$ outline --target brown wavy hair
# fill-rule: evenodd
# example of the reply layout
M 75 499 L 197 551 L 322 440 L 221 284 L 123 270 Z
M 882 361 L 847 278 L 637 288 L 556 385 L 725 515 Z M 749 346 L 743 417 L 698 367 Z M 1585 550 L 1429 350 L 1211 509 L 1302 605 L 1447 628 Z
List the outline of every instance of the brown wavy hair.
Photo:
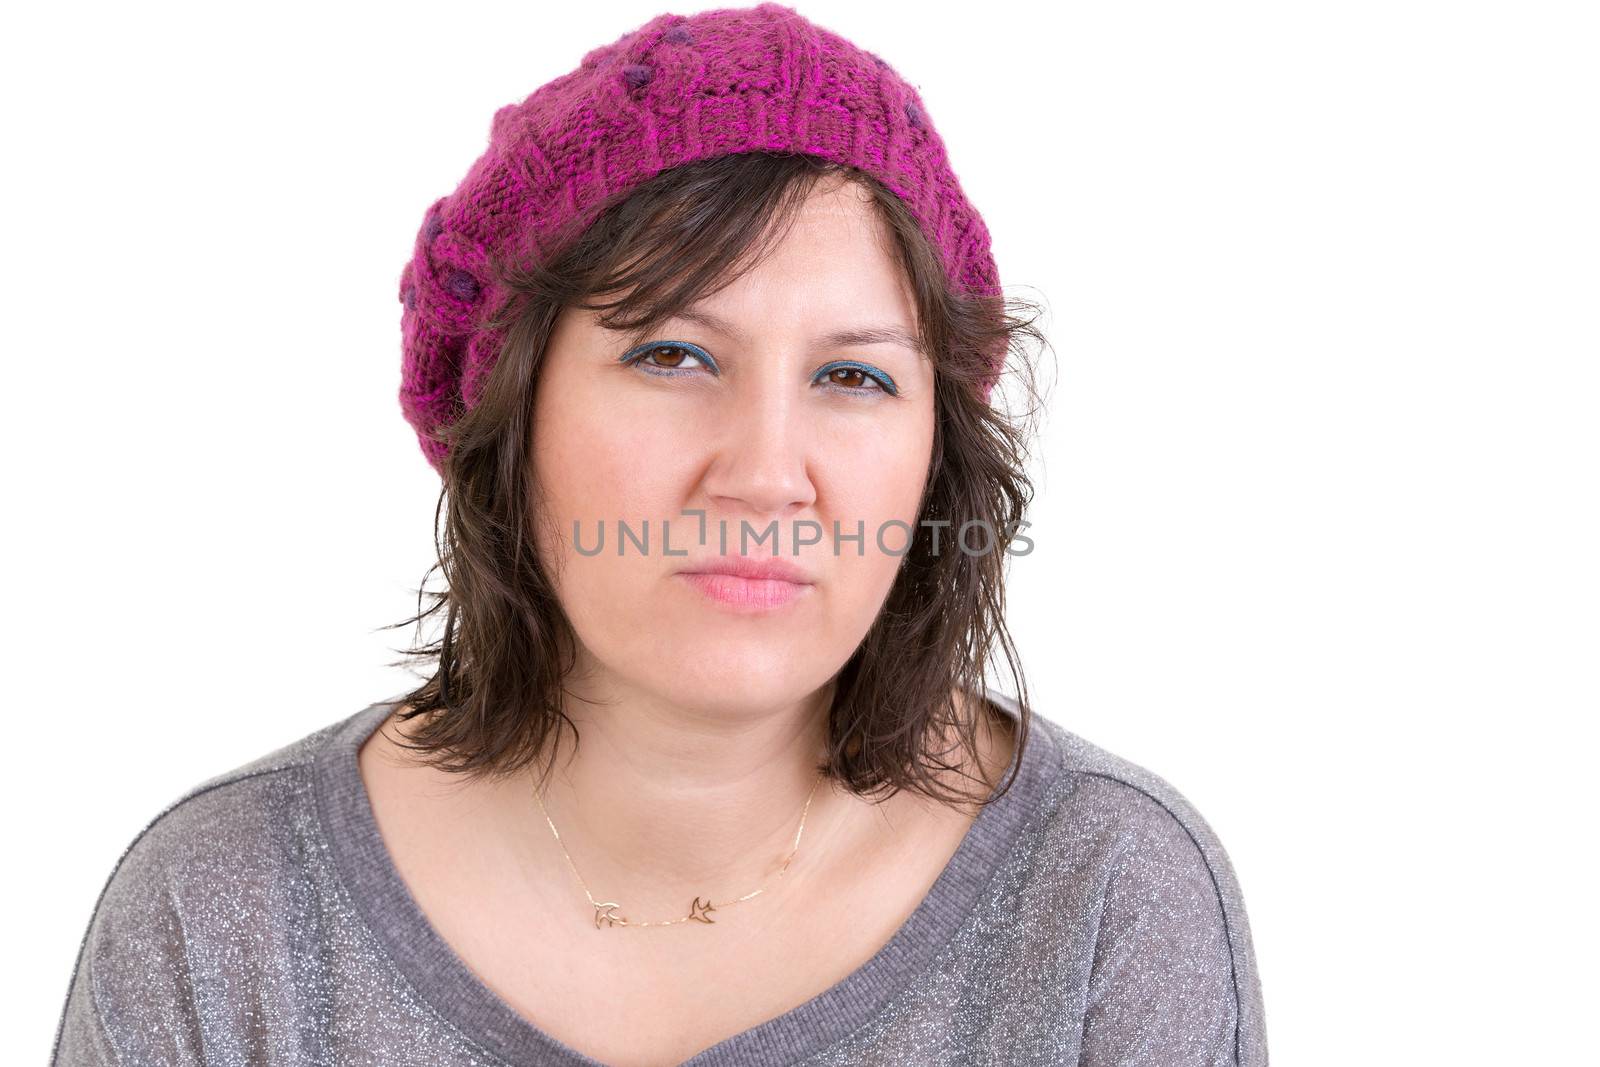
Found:
M 753 152 L 720 156 L 667 170 L 606 205 L 592 224 L 553 243 L 560 251 L 543 261 L 495 264 L 506 298 L 491 314 L 489 326 L 503 331 L 503 344 L 477 403 L 444 431 L 449 445 L 434 522 L 438 559 L 424 577 L 416 614 L 382 629 L 417 624 L 418 640 L 395 665 L 427 665 L 424 683 L 403 696 L 402 720 L 426 716 L 404 744 L 436 768 L 476 776 L 512 775 L 535 761 L 565 723 L 578 744 L 578 728 L 562 708 L 577 641 L 527 529 L 538 483 L 527 457 L 538 370 L 559 315 L 568 306 L 598 311 L 606 328 L 642 332 L 742 275 L 787 231 L 810 189 L 828 175 L 855 181 L 867 189 L 911 284 L 922 342 L 934 365 L 936 418 L 929 474 L 915 535 L 882 609 L 857 649 L 837 674 L 828 721 L 828 754 L 816 770 L 858 796 L 891 795 L 904 788 L 949 804 L 995 800 L 1011 786 L 985 782 L 978 796 L 944 791 L 941 776 L 979 761 L 976 720 L 959 714 L 951 690 L 980 693 L 996 645 L 1007 662 L 1022 711 L 1016 738 L 1018 766 L 1031 724 L 1026 685 L 1004 618 L 1003 564 L 1034 491 L 1025 469 L 1039 403 L 1009 417 L 974 395 L 989 367 L 981 353 L 1005 351 L 1008 379 L 1021 378 L 1026 397 L 1038 398 L 1028 343 L 1047 343 L 1035 324 L 1043 309 L 1027 300 L 957 295 L 946 282 L 939 257 L 901 200 L 870 174 L 804 154 Z M 993 550 L 977 554 L 949 550 L 953 534 L 977 519 L 996 535 Z M 421 640 L 422 622 L 443 612 L 444 630 L 432 641 Z M 953 732 L 962 758 L 951 764 L 934 746 Z M 926 522 L 946 519 L 938 553 Z M 444 590 L 425 589 L 435 570 L 444 574 Z

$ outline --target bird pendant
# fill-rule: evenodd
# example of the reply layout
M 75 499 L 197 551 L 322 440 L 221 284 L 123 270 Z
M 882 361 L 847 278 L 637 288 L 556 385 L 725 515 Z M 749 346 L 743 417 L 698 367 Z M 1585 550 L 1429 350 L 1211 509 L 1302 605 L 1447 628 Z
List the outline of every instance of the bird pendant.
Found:
M 597 929 L 605 927 L 629 925 L 628 919 L 615 913 L 620 904 L 616 902 L 596 902 L 595 907 L 595 925 Z M 716 909 L 709 899 L 703 900 L 697 895 L 692 902 L 687 919 L 709 924 L 716 922 L 709 915 Z

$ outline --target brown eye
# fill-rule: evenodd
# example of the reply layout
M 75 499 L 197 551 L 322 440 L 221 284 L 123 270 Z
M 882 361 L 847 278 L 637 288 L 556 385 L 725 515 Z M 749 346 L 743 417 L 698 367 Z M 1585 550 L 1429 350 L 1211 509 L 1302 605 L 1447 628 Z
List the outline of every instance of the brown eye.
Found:
M 681 376 L 692 371 L 693 365 L 687 360 L 694 360 L 715 373 L 716 369 L 714 362 L 701 348 L 685 343 L 670 342 L 652 344 L 631 350 L 623 359 L 627 365 L 636 367 L 645 372 L 659 376 Z
M 868 367 L 854 364 L 841 364 L 821 371 L 818 379 L 840 392 L 862 394 L 875 392 L 887 395 L 897 395 L 897 390 L 888 376 L 874 371 Z
M 644 355 L 654 357 L 661 353 L 667 353 L 666 358 L 656 358 L 657 365 L 672 367 L 680 366 L 686 353 L 682 349 L 667 345 L 661 345 L 648 350 Z

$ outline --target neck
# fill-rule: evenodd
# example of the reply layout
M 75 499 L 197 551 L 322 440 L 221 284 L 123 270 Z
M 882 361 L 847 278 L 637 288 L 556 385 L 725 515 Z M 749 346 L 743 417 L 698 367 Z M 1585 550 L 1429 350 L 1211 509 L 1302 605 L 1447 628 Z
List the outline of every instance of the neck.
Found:
M 824 753 L 828 688 L 797 702 L 769 706 L 687 707 L 610 682 L 588 688 L 565 709 L 581 735 L 575 752 L 568 737 L 545 785 L 541 803 L 560 836 L 559 845 L 533 799 L 532 773 L 518 779 L 521 788 L 506 795 L 520 813 L 512 817 L 539 837 L 538 852 L 551 855 L 575 894 L 582 894 L 560 854 L 563 846 L 596 900 L 622 900 L 622 914 L 638 919 L 674 918 L 695 895 L 725 901 L 765 886 L 767 895 L 776 892 L 777 872 L 794 848 L 803 808 L 806 823 L 797 854 L 781 881 L 790 883 L 839 828 L 845 797 L 820 780 L 816 767 Z
M 862 856 L 910 848 L 943 825 L 967 826 L 977 812 L 954 813 L 906 791 L 877 801 L 857 797 L 829 782 L 818 783 L 814 767 L 823 754 L 831 686 L 794 703 L 688 707 L 614 685 L 599 693 L 591 685 L 565 708 L 582 738 L 575 748 L 567 731 L 543 793 L 543 805 L 561 838 L 559 845 L 535 802 L 533 771 L 465 786 L 456 776 L 413 764 L 398 748 L 370 748 L 414 778 L 405 793 L 436 811 L 431 820 L 450 829 L 455 845 L 491 861 L 499 871 L 525 871 L 532 891 L 554 908 L 569 900 L 580 909 L 588 904 L 562 853 L 562 845 L 597 901 L 620 901 L 619 915 L 652 922 L 679 917 L 696 895 L 721 903 L 762 888 L 766 909 L 853 874 Z M 996 734 L 982 703 L 956 693 L 958 710 L 980 716 L 979 737 L 987 778 L 996 783 L 1012 754 L 1010 729 Z M 811 800 L 798 850 L 782 878 L 776 872 L 791 852 L 808 794 Z M 971 783 L 951 779 L 951 786 L 969 790 Z

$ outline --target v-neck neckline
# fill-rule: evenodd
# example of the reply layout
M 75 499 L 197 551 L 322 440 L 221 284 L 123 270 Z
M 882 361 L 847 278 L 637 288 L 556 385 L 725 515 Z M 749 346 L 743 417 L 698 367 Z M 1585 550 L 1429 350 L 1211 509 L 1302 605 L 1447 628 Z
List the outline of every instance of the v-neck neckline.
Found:
M 609 1067 L 548 1034 L 515 1010 L 470 969 L 427 918 L 405 884 L 381 836 L 357 759 L 360 748 L 400 703 L 399 699 L 375 703 L 349 717 L 317 755 L 313 768 L 317 817 L 342 883 L 360 915 L 404 978 L 438 1013 L 469 1040 L 509 1064 L 560 1067 Z M 677 1067 L 776 1067 L 793 1062 L 842 1040 L 884 1009 L 935 957 L 967 918 L 1038 807 L 1060 754 L 1054 733 L 1034 715 L 1026 743 L 1014 752 L 1001 780 L 1018 770 L 1005 795 L 984 805 L 923 900 L 886 943 L 864 964 L 804 1003 L 702 1050 Z M 1016 722 L 1020 713 L 1016 700 L 987 687 L 983 695 Z

